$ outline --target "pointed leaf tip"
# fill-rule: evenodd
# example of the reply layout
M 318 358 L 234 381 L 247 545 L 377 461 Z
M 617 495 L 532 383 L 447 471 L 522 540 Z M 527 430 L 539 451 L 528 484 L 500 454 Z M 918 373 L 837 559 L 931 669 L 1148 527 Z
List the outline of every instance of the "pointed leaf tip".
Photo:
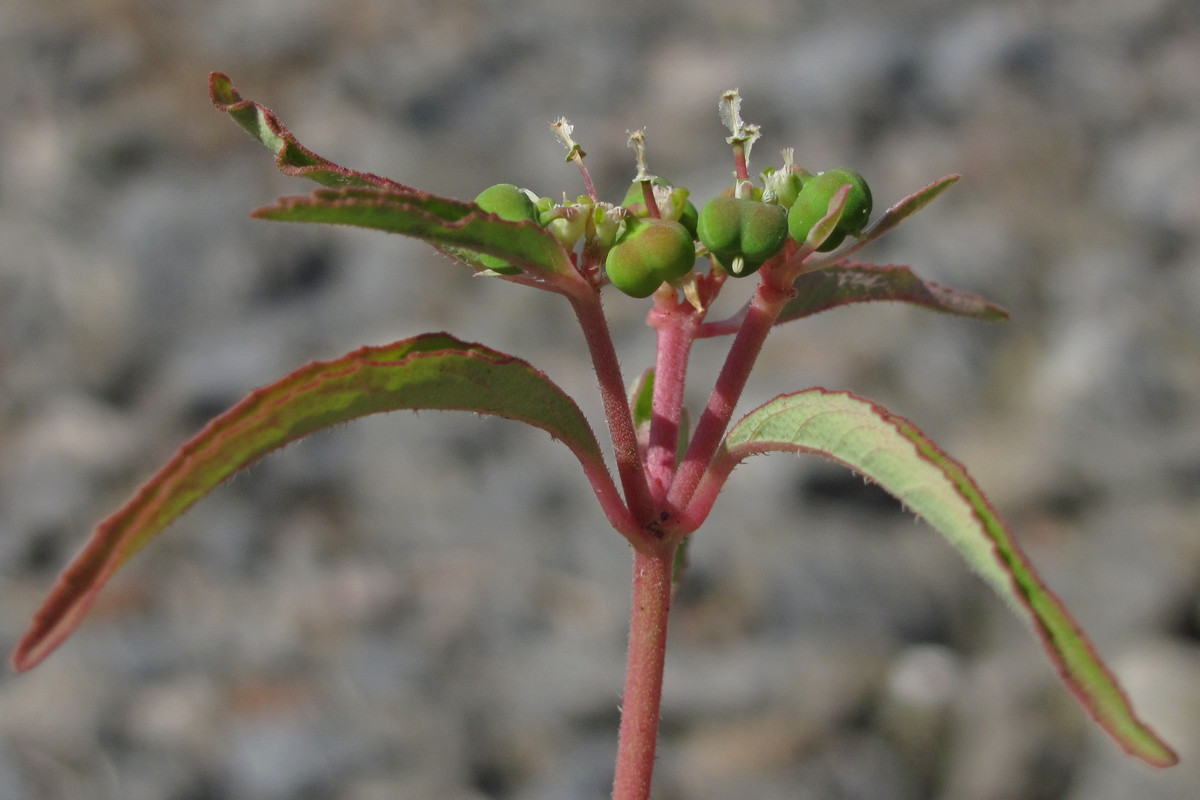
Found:
M 209 93 L 210 103 L 219 110 L 227 112 L 231 106 L 243 102 L 243 98 L 235 88 L 230 78 L 223 73 L 213 71 L 209 76 Z
M 738 462 L 754 454 L 778 451 L 813 453 L 843 464 L 879 484 L 943 535 L 1024 621 L 1035 630 L 1065 683 L 1097 722 L 1127 752 L 1154 766 L 1170 766 L 1179 760 L 1170 747 L 1136 715 L 1122 688 L 1056 596 L 1046 587 L 965 468 L 943 451 L 910 422 L 871 402 L 847 393 L 813 389 L 777 398 L 755 410 L 733 426 L 713 463 L 710 480 L 720 485 Z M 703 487 L 704 495 L 712 495 L 711 487 Z
M 313 432 L 366 415 L 403 409 L 467 410 L 525 422 L 547 432 L 574 452 L 606 509 L 621 506 L 591 427 L 573 400 L 543 374 L 524 361 L 481 345 L 462 342 L 446 334 L 428 334 L 385 346 L 362 348 L 334 361 L 315 362 L 254 393 L 212 421 L 180 450 L 127 504 L 99 525 L 84 548 L 64 571 L 10 659 L 17 670 L 27 670 L 42 661 L 74 631 L 100 591 L 115 571 L 179 516 L 228 477 L 272 451 Z
M 384 177 L 343 167 L 319 155 L 302 145 L 292 133 L 283 125 L 274 112 L 258 103 L 244 99 L 226 75 L 214 71 L 209 77 L 210 101 L 217 110 L 224 112 L 261 143 L 274 152 L 277 167 L 284 175 L 306 178 L 326 186 L 336 187 L 345 186 L 372 187 L 396 191 L 417 191 L 411 187 Z
M 899 201 L 890 207 L 858 237 L 858 241 L 839 255 L 844 257 L 858 250 L 877 239 L 926 206 L 948 188 L 960 179 L 959 175 L 951 174 L 937 180 Z
M 934 311 L 986 321 L 1005 321 L 1010 317 L 1006 311 L 976 294 L 956 290 L 919 277 L 908 266 L 867 264 L 845 261 L 801 274 L 794 283 L 795 297 L 785 305 L 775 324 L 781 324 L 837 307 L 865 302 L 896 301 L 917 305 Z

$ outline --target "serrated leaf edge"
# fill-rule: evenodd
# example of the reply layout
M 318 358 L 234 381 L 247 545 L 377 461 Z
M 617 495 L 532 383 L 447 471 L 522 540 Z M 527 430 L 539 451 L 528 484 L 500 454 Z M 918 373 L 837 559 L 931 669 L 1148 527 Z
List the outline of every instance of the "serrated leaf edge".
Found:
M 104 585 L 123 564 L 189 508 L 238 471 L 279 448 L 319 430 L 374 413 L 418 408 L 468 410 L 514 419 L 541 428 L 564 443 L 575 454 L 606 509 L 621 506 L 591 427 L 573 400 L 543 374 L 524 361 L 482 345 L 463 342 L 445 334 L 426 334 L 386 345 L 360 348 L 336 360 L 313 362 L 256 391 L 213 420 L 194 436 L 116 512 L 101 522 L 83 548 L 61 574 L 27 632 L 18 643 L 10 659 L 17 671 L 26 671 L 41 662 L 75 631 Z M 203 476 L 197 471 L 212 463 L 212 449 L 237 441 L 237 436 L 275 418 L 269 413 L 334 380 L 374 367 L 399 368 L 450 355 L 490 362 L 498 366 L 513 364 L 540 380 L 568 415 L 572 415 L 573 434 L 555 424 L 541 424 L 532 416 L 451 404 L 412 405 L 409 401 L 381 405 L 363 404 L 368 410 L 350 414 L 343 410 L 314 409 L 292 418 L 288 430 L 275 438 L 245 441 L 246 453 Z M 404 351 L 400 358 L 387 358 L 388 354 Z
M 748 414 L 732 428 L 713 461 L 712 473 L 719 481 L 749 455 L 778 451 L 808 452 L 838 462 L 875 481 L 925 519 L 959 549 L 969 563 L 1019 615 L 1036 632 L 1064 682 L 1098 724 L 1126 751 L 1156 767 L 1177 764 L 1178 756 L 1153 730 L 1138 718 L 1120 685 L 1056 595 L 1048 589 L 963 465 L 945 453 L 908 420 L 849 392 L 834 392 L 818 388 L 778 397 Z M 867 413 L 913 447 L 913 455 L 941 474 L 972 516 L 988 542 L 995 564 L 979 563 L 968 554 L 971 546 L 957 541 L 963 537 L 953 524 L 940 522 L 918 508 L 910 491 L 899 490 L 864 468 L 864 458 L 853 460 L 837 456 L 828 449 L 799 444 L 794 441 L 755 439 L 755 431 L 761 431 L 768 417 L 778 417 L 791 409 L 774 411 L 775 406 L 816 395 L 855 404 L 857 413 Z M 843 411 L 825 410 L 815 416 Z

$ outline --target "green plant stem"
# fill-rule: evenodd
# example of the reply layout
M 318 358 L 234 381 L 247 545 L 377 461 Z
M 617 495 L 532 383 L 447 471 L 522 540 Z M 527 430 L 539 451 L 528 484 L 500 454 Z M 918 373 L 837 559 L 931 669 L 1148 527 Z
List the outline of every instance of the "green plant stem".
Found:
M 761 269 L 763 279 L 751 301 L 705 409 L 698 422 L 695 433 L 677 472 L 668 497 L 668 505 L 679 510 L 686 508 L 718 447 L 762 347 L 775 321 L 792 294 L 790 285 L 776 281 L 768 265 Z M 688 520 L 697 526 L 702 520 Z
M 620 366 L 597 291 L 584 291 L 567 294 L 581 327 L 594 365 L 603 406 L 613 445 L 615 461 L 629 511 L 639 526 L 646 526 L 655 515 L 654 505 L 639 455 L 632 417 Z M 628 538 L 635 536 L 637 531 L 618 530 Z
M 659 722 L 668 620 L 672 587 L 672 568 L 677 543 L 673 540 L 664 540 L 645 547 L 635 547 L 631 616 L 625 685 L 621 707 L 621 720 L 613 795 L 613 800 L 647 800 L 650 792 Z

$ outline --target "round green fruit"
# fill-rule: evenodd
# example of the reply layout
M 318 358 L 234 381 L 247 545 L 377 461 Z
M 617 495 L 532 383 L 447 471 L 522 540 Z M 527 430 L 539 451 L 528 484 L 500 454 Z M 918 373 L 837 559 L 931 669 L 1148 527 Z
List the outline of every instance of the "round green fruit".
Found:
M 508 222 L 537 221 L 537 210 L 534 202 L 526 192 L 513 184 L 496 184 L 482 191 L 473 202 L 485 211 L 496 215 Z
M 835 168 L 818 174 L 805 181 L 799 194 L 788 212 L 788 225 L 789 235 L 798 242 L 804 242 L 812 228 L 826 215 L 830 201 L 836 192 L 843 186 L 849 184 L 851 188 L 839 220 L 833 231 L 817 249 L 823 252 L 836 248 L 848 234 L 856 236 L 865 228 L 872 209 L 872 197 L 866 181 L 856 172 L 843 168 Z
M 675 207 L 681 208 L 677 219 L 688 231 L 694 241 L 697 237 L 698 211 L 694 204 L 687 198 L 690 193 L 686 189 L 676 188 L 672 194 Z
M 763 191 L 762 187 L 756 186 L 750 181 L 740 181 L 741 187 L 741 198 L 759 201 L 763 200 Z M 732 186 L 728 186 L 722 191 L 720 196 L 727 197 L 737 197 L 739 188 L 736 184 Z
M 737 254 L 740 244 L 741 209 L 742 201 L 733 197 L 720 196 L 709 200 L 703 207 L 697 220 L 697 235 L 702 244 L 712 253 L 723 260 Z
M 708 201 L 700 212 L 697 223 L 697 237 L 720 262 L 723 266 L 735 268 L 735 259 L 742 259 L 742 269 L 731 273 L 740 277 L 753 273 L 768 259 L 780 252 L 788 236 L 787 213 L 781 206 L 749 199 L 720 196 Z
M 688 273 L 693 267 L 695 259 L 694 242 L 686 228 L 681 224 L 671 220 L 651 218 L 643 220 L 630 220 L 630 226 L 623 238 L 609 251 L 605 263 L 606 272 L 612 284 L 625 294 L 638 298 L 649 297 L 665 281 L 674 281 Z
M 534 202 L 526 192 L 515 185 L 506 183 L 494 185 L 484 190 L 473 200 L 483 211 L 494 214 L 507 222 L 538 221 L 538 213 Z M 479 254 L 478 259 L 481 264 L 494 272 L 507 275 L 518 274 L 521 270 L 503 259 L 489 254 Z

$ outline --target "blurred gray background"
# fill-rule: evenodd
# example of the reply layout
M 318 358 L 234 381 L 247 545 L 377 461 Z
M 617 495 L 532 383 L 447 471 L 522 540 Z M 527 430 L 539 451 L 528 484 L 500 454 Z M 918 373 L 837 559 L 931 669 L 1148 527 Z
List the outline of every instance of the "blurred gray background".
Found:
M 692 567 L 673 614 L 656 800 L 1180 800 L 1200 786 L 1200 9 L 1190 0 L 697 2 L 530 3 L 236 0 L 6 0 L 0 7 L 0 643 L 6 651 L 85 534 L 211 415 L 304 362 L 441 329 L 531 359 L 601 421 L 582 341 L 562 299 L 470 275 L 420 244 L 376 233 L 251 221 L 250 209 L 312 186 L 277 174 L 269 153 L 207 104 L 207 72 L 226 71 L 245 95 L 271 106 L 308 146 L 337 161 L 461 199 L 507 180 L 550 194 L 582 190 L 546 122 L 569 116 L 603 196 L 619 200 L 634 170 L 624 131 L 647 127 L 652 169 L 707 197 L 723 188 L 732 169 L 715 108 L 720 90 L 740 86 L 746 118 L 764 127 L 754 165 L 774 164 L 785 145 L 810 169 L 852 165 L 869 178 L 880 209 L 947 172 L 965 178 L 938 202 L 863 254 L 984 295 L 1012 311 L 1010 324 L 986 325 L 892 304 L 837 310 L 777 331 L 742 406 L 811 385 L 853 389 L 909 417 L 970 466 L 1040 570 L 1092 635 L 1147 719 L 1179 747 L 1183 766 L 1156 772 L 1126 757 L 1088 722 L 1033 639 L 937 536 L 852 476 L 817 460 L 772 456 L 740 467 L 691 549 Z M 272 456 L 203 501 L 114 580 L 76 637 L 34 673 L 0 677 L 0 797 L 6 800 L 585 799 L 608 796 L 622 674 L 630 558 L 566 449 L 514 423 L 432 412 L 378 417 L 324 433 Z M 615 294 L 608 301 L 628 378 L 648 364 L 653 346 L 643 303 Z M 727 340 L 697 346 L 689 402 L 703 404 Z

